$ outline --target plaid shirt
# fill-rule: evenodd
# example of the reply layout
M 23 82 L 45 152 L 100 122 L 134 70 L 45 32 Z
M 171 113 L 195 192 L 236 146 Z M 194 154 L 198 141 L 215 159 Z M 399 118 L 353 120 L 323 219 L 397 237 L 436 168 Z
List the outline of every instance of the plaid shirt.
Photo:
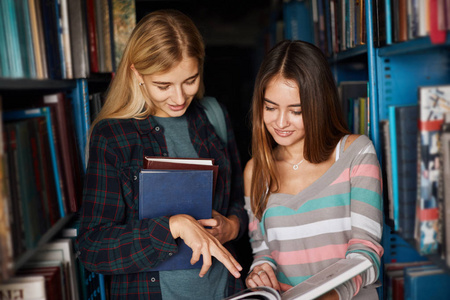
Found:
M 81 214 L 79 235 L 76 242 L 82 263 L 89 270 L 107 275 L 112 275 L 111 290 L 111 298 L 144 299 L 161 299 L 161 292 L 159 282 L 159 272 L 150 269 L 177 252 L 177 245 L 169 230 L 169 216 L 139 220 L 138 208 L 139 188 L 138 175 L 143 165 L 143 155 L 160 156 L 167 156 L 168 152 L 164 136 L 164 129 L 150 116 L 145 120 L 129 119 L 108 119 L 100 121 L 95 127 L 91 137 L 89 151 L 90 155 L 86 174 Z M 248 223 L 248 216 L 244 209 L 242 171 L 233 132 L 227 112 L 224 109 L 228 130 L 228 142 L 225 146 L 215 133 L 203 110 L 197 102 L 192 102 L 186 113 L 191 141 L 200 158 L 214 158 L 219 167 L 213 208 L 224 216 L 237 215 L 240 221 L 239 238 L 243 235 Z M 243 288 L 241 280 L 236 280 L 229 274 L 229 295 Z M 227 248 L 233 252 L 230 248 L 230 243 L 226 243 Z

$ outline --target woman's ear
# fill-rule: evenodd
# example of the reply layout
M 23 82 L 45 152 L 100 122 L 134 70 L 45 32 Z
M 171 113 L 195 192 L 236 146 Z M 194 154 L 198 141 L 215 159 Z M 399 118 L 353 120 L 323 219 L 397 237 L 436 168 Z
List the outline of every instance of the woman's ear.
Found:
M 133 72 L 135 75 L 139 83 L 143 83 L 144 81 L 142 77 L 139 72 L 135 69 L 134 65 L 133 63 L 130 67 Z

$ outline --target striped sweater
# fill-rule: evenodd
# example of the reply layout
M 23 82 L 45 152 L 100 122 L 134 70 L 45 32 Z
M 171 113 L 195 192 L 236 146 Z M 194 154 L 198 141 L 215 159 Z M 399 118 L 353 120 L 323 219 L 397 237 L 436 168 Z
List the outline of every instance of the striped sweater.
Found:
M 312 276 L 326 267 L 341 259 L 351 259 L 356 256 L 368 258 L 374 266 L 336 289 L 342 299 L 350 299 L 357 294 L 360 288 L 375 282 L 379 276 L 380 258 L 384 251 L 380 244 L 382 232 L 382 184 L 380 168 L 372 142 L 365 136 L 359 136 L 343 153 L 343 142 L 340 151 L 340 157 L 325 174 L 308 187 L 296 195 L 276 193 L 271 195 L 261 220 L 256 219 L 250 208 L 249 197 L 246 197 L 246 208 L 250 216 L 249 231 L 254 258 L 251 270 L 254 266 L 267 262 L 275 269 L 281 288 L 284 291 Z

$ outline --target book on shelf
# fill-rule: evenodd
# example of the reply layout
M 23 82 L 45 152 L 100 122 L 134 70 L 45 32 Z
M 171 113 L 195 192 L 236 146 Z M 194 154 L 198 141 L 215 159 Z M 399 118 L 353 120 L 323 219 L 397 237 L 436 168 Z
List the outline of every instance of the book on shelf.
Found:
M 76 268 L 76 263 L 74 255 L 73 243 L 71 239 L 64 238 L 62 239 L 58 239 L 49 243 L 42 245 L 36 253 L 31 257 L 29 261 L 30 263 L 55 262 L 60 262 L 63 267 L 64 271 L 65 288 L 67 288 L 69 292 L 69 300 L 74 300 L 79 299 L 79 289 L 77 273 Z
M 439 86 L 427 86 L 419 87 L 419 129 L 417 170 L 419 170 L 417 181 L 417 199 L 415 231 L 415 238 L 417 243 L 417 247 L 420 254 L 429 254 L 436 253 L 438 249 L 438 243 L 437 239 L 439 214 L 438 201 L 439 161 L 439 143 L 441 128 L 444 119 L 444 114 L 450 111 L 450 85 L 441 85 Z
M 8 280 L 0 282 L 0 295 L 6 299 L 25 299 L 42 300 L 46 300 L 45 277 L 43 276 L 16 276 L 8 279 Z
M 412 239 L 414 236 L 415 212 L 417 195 L 417 146 L 417 139 L 418 105 L 392 105 L 388 107 L 390 146 L 390 156 L 391 166 L 387 166 L 392 170 L 392 180 L 387 184 L 392 186 L 393 205 L 394 227 L 396 231 L 400 232 L 403 238 Z
M 404 288 L 404 295 L 405 299 L 417 300 L 422 299 L 450 299 L 450 289 L 446 288 L 450 285 L 450 275 L 445 270 L 438 268 L 433 268 L 429 269 L 405 269 Z
M 382 170 L 383 174 L 383 180 L 384 206 L 383 204 L 385 218 L 385 222 L 393 228 L 394 228 L 394 210 L 393 206 L 394 202 L 393 197 L 393 187 L 392 183 L 393 179 L 392 170 L 392 157 L 391 153 L 390 132 L 389 119 L 385 119 L 380 121 L 380 130 L 382 150 L 381 154 L 382 156 L 383 166 Z
M 37 0 L 28 0 L 30 17 L 30 23 L 34 54 L 34 61 L 36 65 L 36 79 L 43 79 L 48 78 L 47 65 L 45 55 L 45 44 L 41 42 L 44 40 L 44 33 L 43 29 L 42 16 L 40 2 Z
M 2 57 L 2 75 L 14 78 L 19 78 L 24 77 L 24 72 L 21 54 L 21 50 L 19 36 L 15 0 L 5 0 L 0 2 L 0 7 L 2 12 L 2 18 L 0 19 L 4 32 L 4 39 L 1 44 L 4 44 L 4 49 L 6 52 L 0 54 Z
M 61 265 L 53 265 L 48 266 L 36 264 L 35 265 L 31 265 L 25 266 L 17 271 L 15 275 L 22 276 L 43 276 L 45 279 L 45 284 L 46 300 L 58 300 L 66 298 L 65 289 L 64 274 L 63 274 Z
M 53 131 L 50 108 L 46 107 L 39 107 L 41 108 L 36 108 L 15 110 L 5 111 L 3 115 L 4 121 L 24 120 L 26 119 L 43 117 L 45 118 L 48 140 L 49 149 L 51 160 L 53 177 L 55 182 L 54 186 L 55 188 L 59 209 L 60 217 L 64 217 L 66 214 L 66 210 L 61 187 L 61 176 L 60 167 L 58 164 L 55 142 L 56 137 Z M 27 154 L 21 152 L 28 152 L 29 147 L 26 146 L 29 142 L 26 136 L 21 139 L 25 146 L 23 147 L 18 147 L 19 153 L 24 158 L 18 160 L 23 164 L 28 161 Z M 21 133 L 29 131 L 25 128 L 19 127 Z M 24 170 L 24 172 L 23 177 L 29 177 Z M 19 167 L 19 173 L 22 168 Z M 16 135 L 18 138 L 22 136 Z M 21 125 L 16 123 L 16 126 Z M 26 166 L 24 169 L 27 170 Z
M 446 113 L 441 135 L 440 168 L 440 183 L 439 188 L 440 196 L 439 194 L 440 202 L 440 228 L 442 228 L 442 240 L 440 241 L 442 244 L 442 255 L 445 259 L 447 266 L 450 266 L 450 187 L 448 184 L 450 181 L 450 113 Z
M 114 53 L 115 57 L 113 58 L 115 67 L 119 66 L 120 61 L 127 42 L 130 35 L 132 31 L 136 25 L 136 17 L 135 0 L 112 0 L 113 31 L 114 43 Z
M 343 81 L 339 83 L 338 90 L 342 111 L 349 127 L 351 130 L 355 122 L 354 117 L 354 107 L 353 103 L 354 103 L 353 99 L 363 98 L 367 98 L 368 82 L 366 81 Z M 359 121 L 357 127 L 359 131 Z
M 88 78 L 90 71 L 89 66 L 88 43 L 87 39 L 86 18 L 86 14 L 85 9 L 83 4 L 83 0 L 69 0 L 68 3 L 69 19 L 70 41 L 71 50 L 73 66 L 73 74 L 74 78 Z
M 213 170 L 200 170 L 194 168 L 182 170 L 168 169 L 142 169 L 139 175 L 139 219 L 152 218 L 163 216 L 171 216 L 179 214 L 187 214 L 197 219 L 207 219 L 211 218 L 212 210 L 213 188 Z M 190 262 L 192 255 L 192 250 L 184 243 L 182 239 L 177 239 L 178 252 L 165 261 L 157 265 L 152 270 L 196 269 L 202 267 L 202 259 L 192 266 Z
M 229 297 L 225 300 L 249 299 L 280 300 L 303 300 L 314 299 L 337 287 L 341 284 L 360 274 L 372 266 L 372 263 L 366 259 L 353 258 L 351 259 L 342 259 L 333 264 L 286 291 L 280 295 L 275 289 L 265 287 L 249 288 L 243 291 Z

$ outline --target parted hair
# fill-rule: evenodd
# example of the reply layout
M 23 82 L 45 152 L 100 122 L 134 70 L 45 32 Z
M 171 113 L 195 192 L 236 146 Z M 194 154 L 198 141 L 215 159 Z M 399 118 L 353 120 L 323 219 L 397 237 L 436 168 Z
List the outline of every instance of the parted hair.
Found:
M 349 132 L 342 113 L 335 81 L 327 60 L 320 49 L 310 43 L 302 41 L 290 41 L 286 40 L 278 43 L 267 53 L 261 65 L 256 78 L 251 108 L 252 118 L 252 153 L 253 163 L 252 178 L 250 194 L 252 212 L 260 220 L 266 207 L 269 195 L 279 190 L 279 183 L 276 173 L 274 151 L 276 144 L 273 138 L 265 126 L 263 118 L 265 90 L 269 82 L 276 76 L 295 82 L 299 88 L 303 120 L 305 132 L 303 156 L 308 161 L 312 163 L 319 163 L 328 159 L 340 139 Z
M 203 97 L 204 90 L 203 77 L 203 68 L 205 52 L 203 39 L 198 29 L 190 18 L 179 11 L 168 9 L 153 12 L 142 18 L 131 33 L 115 75 L 108 89 L 105 102 L 101 110 L 91 126 L 91 130 L 100 120 L 110 118 L 130 118 L 143 119 L 155 113 L 155 107 L 147 95 L 145 88 L 141 86 L 131 68 L 132 64 L 141 75 L 148 75 L 168 71 L 177 64 L 185 57 L 194 58 L 198 60 L 200 86 L 195 98 L 199 99 Z

